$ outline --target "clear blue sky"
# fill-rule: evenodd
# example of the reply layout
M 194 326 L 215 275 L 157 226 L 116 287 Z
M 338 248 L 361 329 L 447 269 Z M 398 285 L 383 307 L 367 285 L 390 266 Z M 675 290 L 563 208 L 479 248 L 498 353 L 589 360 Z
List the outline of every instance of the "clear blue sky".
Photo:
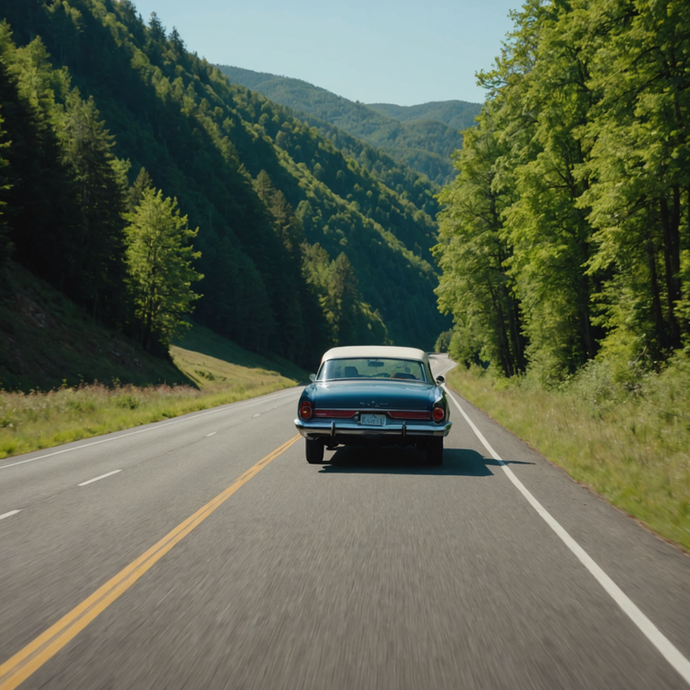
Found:
M 411 105 L 432 101 L 456 99 L 483 103 L 484 93 L 476 84 L 475 71 L 490 68 L 511 25 L 508 10 L 520 8 L 520 0 L 325 0 L 140 0 L 133 1 L 146 23 L 154 10 L 168 31 L 176 27 L 188 49 L 212 62 L 301 79 L 353 100 Z

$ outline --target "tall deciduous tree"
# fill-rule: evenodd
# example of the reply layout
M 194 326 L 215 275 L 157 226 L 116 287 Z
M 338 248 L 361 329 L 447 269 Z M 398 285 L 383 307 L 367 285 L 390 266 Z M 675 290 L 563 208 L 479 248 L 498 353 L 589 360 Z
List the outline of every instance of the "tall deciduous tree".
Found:
M 544 378 L 559 378 L 574 371 L 597 352 L 597 332 L 592 323 L 591 299 L 597 285 L 597 275 L 586 275 L 586 264 L 592 253 L 592 228 L 587 219 L 588 209 L 577 204 L 589 185 L 589 179 L 580 171 L 589 151 L 581 136 L 581 129 L 596 98 L 588 86 L 590 51 L 583 49 L 581 38 L 586 29 L 567 3 L 527 5 L 519 20 L 521 43 L 531 45 L 529 68 L 517 85 L 508 86 L 517 93 L 505 96 L 502 118 L 513 125 L 529 120 L 529 139 L 525 140 L 522 127 L 515 136 L 507 127 L 505 138 L 516 146 L 507 162 L 517 161 L 511 174 L 515 200 L 505 214 L 506 229 L 514 249 L 510 270 L 522 306 L 525 332 L 529 339 L 528 355 L 534 368 L 538 365 Z
M 189 229 L 186 216 L 181 216 L 175 199 L 164 198 L 161 192 L 150 188 L 144 191 L 141 201 L 135 211 L 127 216 L 130 224 L 126 227 L 128 279 L 135 308 L 135 314 L 140 323 L 142 345 L 151 352 L 159 345 L 167 348 L 174 337 L 181 334 L 188 327 L 183 317 L 193 311 L 193 302 L 201 296 L 193 291 L 192 284 L 204 278 L 193 268 L 193 260 L 199 258 L 201 252 L 195 252 L 191 244 L 198 231 Z
M 496 165 L 502 151 L 491 125 L 491 114 L 486 108 L 480 119 L 480 129 L 465 130 L 463 148 L 455 163 L 460 171 L 455 181 L 445 188 L 439 198 L 444 207 L 440 215 L 440 241 L 434 250 L 438 262 L 443 271 L 437 291 L 440 309 L 453 315 L 458 336 L 454 341 L 452 354 L 466 364 L 488 359 L 508 377 L 525 369 L 524 343 L 518 306 L 507 271 L 507 261 L 513 252 L 505 237 L 502 215 L 511 197 L 495 187 Z
M 591 87 L 600 93 L 601 100 L 591 114 L 586 131 L 594 142 L 589 166 L 594 182 L 582 201 L 592 207 L 590 218 L 596 229 L 597 252 L 590 261 L 591 270 L 607 270 L 609 277 L 600 298 L 604 320 L 610 332 L 606 346 L 620 348 L 634 356 L 647 349 L 656 357 L 680 346 L 688 334 L 688 301 L 690 293 L 690 16 L 686 3 L 678 0 L 593 0 L 589 9 L 590 18 L 588 39 L 595 49 L 592 67 Z

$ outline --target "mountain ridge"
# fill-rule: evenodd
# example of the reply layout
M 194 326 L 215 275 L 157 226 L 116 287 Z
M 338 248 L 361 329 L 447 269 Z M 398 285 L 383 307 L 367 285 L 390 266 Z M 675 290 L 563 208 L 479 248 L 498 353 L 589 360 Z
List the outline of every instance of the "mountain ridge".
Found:
M 345 98 L 303 80 L 224 65 L 216 65 L 230 80 L 262 94 L 273 101 L 290 108 L 297 114 L 328 122 L 349 134 L 385 151 L 396 160 L 424 174 L 437 185 L 442 185 L 454 178 L 456 172 L 451 159 L 452 154 L 462 146 L 462 137 L 459 130 L 472 125 L 482 106 L 460 101 L 436 102 L 434 108 L 428 109 L 425 104 L 410 107 L 379 104 L 372 106 Z M 422 115 L 427 111 L 433 114 L 433 118 Z
M 402 106 L 386 103 L 370 103 L 366 105 L 373 110 L 403 122 L 411 122 L 423 120 L 434 120 L 439 121 L 454 129 L 461 130 L 474 125 L 475 119 L 479 114 L 481 109 L 481 104 L 457 100 L 432 101 L 421 104 L 409 106 Z

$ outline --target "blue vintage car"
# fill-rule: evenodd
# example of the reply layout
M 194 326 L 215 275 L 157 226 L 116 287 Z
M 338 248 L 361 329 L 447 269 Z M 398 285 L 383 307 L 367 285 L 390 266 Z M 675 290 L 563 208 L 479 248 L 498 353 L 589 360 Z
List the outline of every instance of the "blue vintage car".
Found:
M 450 430 L 449 412 L 441 375 L 434 380 L 427 354 L 416 348 L 381 346 L 335 347 L 324 354 L 319 370 L 300 397 L 295 425 L 306 441 L 306 458 L 309 463 L 318 464 L 324 462 L 324 448 L 333 449 L 340 445 L 376 444 L 383 445 L 415 445 L 425 450 L 428 464 L 441 465 L 443 457 L 443 440 Z

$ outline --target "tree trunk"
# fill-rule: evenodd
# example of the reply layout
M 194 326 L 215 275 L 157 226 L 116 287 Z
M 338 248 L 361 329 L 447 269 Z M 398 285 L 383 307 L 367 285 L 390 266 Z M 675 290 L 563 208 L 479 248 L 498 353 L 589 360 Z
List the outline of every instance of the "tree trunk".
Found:
M 654 247 L 652 240 L 649 240 L 646 245 L 648 256 L 648 261 L 650 272 L 650 285 L 652 300 L 652 305 L 655 328 L 660 346 L 664 350 L 667 346 L 667 341 L 659 288 Z
M 676 350 L 681 345 L 680 330 L 676 314 L 676 305 L 682 297 L 680 275 L 680 236 L 679 232 L 680 218 L 680 191 L 678 186 L 673 186 L 673 205 L 670 210 L 665 196 L 660 199 L 661 222 L 663 233 L 663 238 L 667 295 L 668 320 L 670 340 L 669 345 Z

